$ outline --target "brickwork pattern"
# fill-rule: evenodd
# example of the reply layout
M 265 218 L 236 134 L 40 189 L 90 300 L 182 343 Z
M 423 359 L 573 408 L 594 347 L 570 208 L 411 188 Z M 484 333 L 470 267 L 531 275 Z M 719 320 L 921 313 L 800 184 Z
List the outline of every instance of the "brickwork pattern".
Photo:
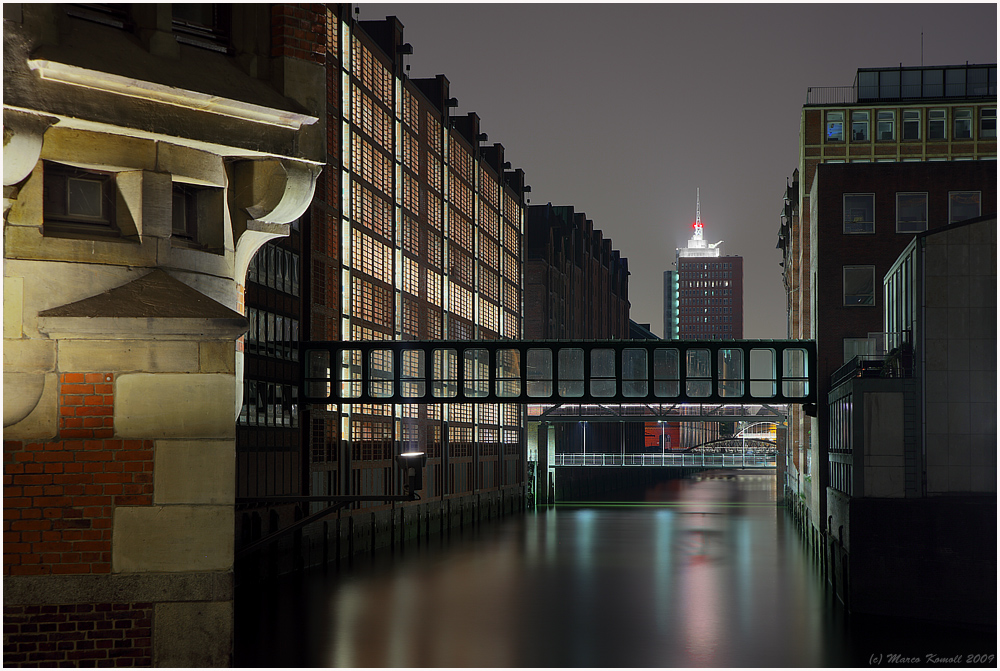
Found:
M 112 438 L 113 434 L 113 391 L 114 375 L 110 373 L 65 373 L 60 375 L 59 419 L 60 437 L 66 439 Z
M 272 9 L 272 55 L 277 57 L 285 56 L 320 64 L 326 64 L 326 8 L 321 4 L 273 4 Z
M 4 441 L 4 575 L 101 574 L 111 571 L 111 533 L 113 510 L 116 505 L 151 505 L 153 490 L 153 440 L 114 440 L 112 423 L 114 408 L 113 375 L 109 373 L 66 373 L 61 376 L 60 399 L 60 436 L 52 442 Z
M 4 606 L 4 634 L 3 657 L 5 665 L 32 666 L 129 667 L 152 666 L 152 639 L 151 634 L 153 607 L 151 603 L 117 603 L 113 604 L 89 604 Z

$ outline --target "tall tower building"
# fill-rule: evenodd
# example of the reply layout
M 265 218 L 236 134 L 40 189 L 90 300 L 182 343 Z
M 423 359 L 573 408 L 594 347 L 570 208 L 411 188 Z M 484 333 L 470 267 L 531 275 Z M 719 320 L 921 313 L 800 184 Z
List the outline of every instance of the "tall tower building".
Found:
M 708 243 L 704 238 L 704 228 L 700 214 L 700 189 L 696 204 L 696 219 L 693 225 L 693 233 L 686 246 L 676 250 L 676 270 L 664 272 L 664 330 L 666 338 L 691 339 L 743 339 L 743 259 L 739 256 L 722 256 L 720 246 L 722 242 Z

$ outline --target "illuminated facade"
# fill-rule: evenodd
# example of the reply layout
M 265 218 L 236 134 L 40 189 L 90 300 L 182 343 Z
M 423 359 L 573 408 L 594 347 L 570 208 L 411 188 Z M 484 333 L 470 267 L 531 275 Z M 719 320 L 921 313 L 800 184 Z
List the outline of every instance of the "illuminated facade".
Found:
M 413 51 L 403 40 L 403 27 L 393 16 L 381 21 L 354 21 L 348 5 L 329 5 L 320 21 L 326 26 L 326 166 L 310 212 L 288 239 L 273 244 L 256 258 L 257 282 L 249 306 L 263 337 L 248 346 L 257 358 L 247 366 L 256 378 L 241 416 L 239 481 L 242 496 L 401 494 L 403 485 L 393 459 L 403 451 L 425 451 L 428 458 L 420 506 L 445 506 L 456 514 L 475 497 L 483 506 L 502 496 L 515 500 L 524 483 L 521 410 L 517 405 L 342 405 L 298 410 L 295 395 L 298 373 L 292 349 L 279 345 L 286 340 L 519 339 L 522 335 L 522 249 L 525 185 L 522 171 L 508 169 L 501 144 L 485 145 L 476 114 L 455 118 L 447 78 L 412 79 L 405 75 L 404 57 Z M 290 505 L 248 509 L 239 521 L 245 526 L 239 537 L 249 541 L 259 536 L 263 516 L 278 514 L 281 527 L 305 511 Z M 399 506 L 370 503 L 354 528 L 378 517 L 397 515 Z
M 743 259 L 739 256 L 721 256 L 721 242 L 709 243 L 704 239 L 704 227 L 700 215 L 700 194 L 699 190 L 693 233 L 686 246 L 676 250 L 676 276 L 671 278 L 669 288 L 666 273 L 664 284 L 664 312 L 665 332 L 677 332 L 677 338 L 685 340 L 708 339 L 743 339 Z M 675 316 L 677 322 L 668 324 L 668 316 Z M 677 309 L 668 313 L 668 302 Z M 675 290 L 676 300 L 667 292 Z
M 288 234 L 292 222 L 309 209 L 323 164 L 323 48 L 292 39 L 295 9 L 265 5 L 6 3 L 4 7 L 4 566 L 4 666 L 111 666 L 222 667 L 233 664 L 236 415 L 242 397 L 245 280 L 248 262 L 267 240 Z M 261 265 L 273 285 L 277 263 Z M 287 306 L 260 306 L 271 314 L 289 313 Z
M 677 270 L 666 270 L 663 275 L 663 339 L 679 339 L 679 298 L 678 275 Z
M 915 234 L 971 216 L 995 212 L 995 167 L 969 165 L 934 168 L 939 162 L 996 161 L 996 65 L 977 65 L 859 69 L 853 87 L 810 88 L 801 114 L 799 164 L 786 192 L 778 245 L 782 252 L 790 338 L 829 340 L 816 375 L 824 399 L 830 376 L 847 358 L 866 353 L 875 343 L 868 333 L 883 333 L 877 285 L 888 266 Z M 786 488 L 801 505 L 812 538 L 818 541 L 826 518 L 826 491 L 830 476 L 826 463 L 826 408 L 823 402 L 811 416 L 798 406 L 790 407 Z M 833 167 L 820 174 L 823 164 L 852 164 Z

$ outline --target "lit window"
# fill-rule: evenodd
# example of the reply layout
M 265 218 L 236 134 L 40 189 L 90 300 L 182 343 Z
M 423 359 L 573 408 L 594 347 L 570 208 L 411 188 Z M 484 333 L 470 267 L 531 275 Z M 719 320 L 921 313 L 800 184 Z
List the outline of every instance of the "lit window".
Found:
M 827 132 L 827 141 L 835 141 L 839 142 L 844 140 L 844 112 L 827 112 L 827 120 L 826 124 Z
M 43 191 L 44 230 L 46 234 L 77 233 L 88 235 L 119 235 L 115 222 L 115 178 L 113 173 L 78 169 L 55 163 L 46 162 L 44 166 Z
M 859 142 L 865 142 L 869 141 L 869 120 L 870 116 L 868 111 L 853 111 L 851 116 L 852 118 L 852 141 Z
M 887 110 L 878 112 L 877 140 L 895 140 L 895 111 L 891 110 Z
M 949 193 L 949 223 L 955 223 L 980 216 L 981 212 L 981 191 L 954 191 Z
M 927 206 L 928 198 L 927 193 L 896 193 L 896 231 L 900 233 L 919 233 L 927 230 Z
M 920 140 L 920 110 L 903 110 L 903 140 Z
M 873 265 L 866 266 L 844 266 L 843 270 L 844 306 L 874 306 L 874 289 L 875 269 Z
M 983 108 L 980 112 L 980 139 L 987 138 L 996 138 L 996 108 Z
M 972 139 L 972 109 L 956 109 L 954 112 L 954 139 Z
M 928 139 L 933 140 L 941 140 L 946 139 L 946 110 L 942 109 L 933 109 L 928 111 Z
M 874 194 L 844 194 L 843 202 L 844 222 L 843 232 L 847 234 L 860 233 L 874 233 Z

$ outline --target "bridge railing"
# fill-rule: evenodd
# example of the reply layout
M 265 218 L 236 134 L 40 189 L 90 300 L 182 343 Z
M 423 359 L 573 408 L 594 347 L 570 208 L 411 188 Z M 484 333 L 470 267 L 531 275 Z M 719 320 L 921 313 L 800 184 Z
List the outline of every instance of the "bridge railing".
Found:
M 620 466 L 681 467 L 754 468 L 776 468 L 776 454 L 757 455 L 689 453 L 647 453 L 631 454 L 611 453 L 556 453 L 554 457 L 553 465 L 558 467 L 565 466 L 592 466 L 599 467 Z
M 659 341 L 579 341 L 377 341 L 309 342 L 301 343 L 303 374 L 302 400 L 307 403 L 550 403 L 557 402 L 604 403 L 669 402 L 686 403 L 816 403 L 816 385 L 812 379 L 817 351 L 813 341 Z

